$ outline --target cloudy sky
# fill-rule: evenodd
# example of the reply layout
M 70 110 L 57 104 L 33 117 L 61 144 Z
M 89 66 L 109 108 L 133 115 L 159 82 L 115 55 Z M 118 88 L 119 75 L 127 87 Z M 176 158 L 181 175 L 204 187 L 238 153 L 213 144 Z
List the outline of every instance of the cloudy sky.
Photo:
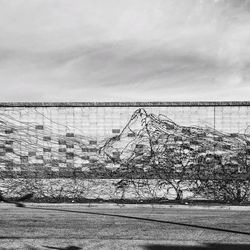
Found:
M 0 101 L 183 101 L 250 100 L 250 1 L 244 0 L 85 0 L 0 0 Z

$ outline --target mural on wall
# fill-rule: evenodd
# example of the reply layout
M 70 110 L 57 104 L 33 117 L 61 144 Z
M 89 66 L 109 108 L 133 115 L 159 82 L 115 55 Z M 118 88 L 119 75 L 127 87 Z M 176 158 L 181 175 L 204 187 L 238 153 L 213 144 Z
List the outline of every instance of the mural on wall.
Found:
M 1 171 L 18 173 L 24 172 L 45 175 L 51 173 L 56 173 L 61 171 L 62 174 L 73 169 L 81 171 L 89 171 L 92 165 L 94 168 L 103 166 L 104 162 L 100 157 L 98 150 L 99 147 L 96 139 L 92 137 L 81 135 L 83 134 L 72 127 L 65 124 L 65 120 L 61 123 L 53 120 L 53 118 L 45 116 L 44 114 L 33 109 L 32 111 L 34 120 L 30 120 L 24 121 L 23 118 L 19 120 L 17 114 L 8 115 L 8 112 L 1 112 L 0 117 L 0 131 L 1 135 L 0 140 L 0 165 Z M 25 111 L 29 113 L 29 109 Z
M 144 109 L 137 109 L 130 120 L 119 135 L 110 138 L 102 148 L 102 151 L 112 160 L 124 167 L 123 171 L 134 175 L 139 168 L 144 172 L 150 173 L 154 177 L 160 178 L 164 171 L 168 175 L 174 174 L 178 179 L 181 176 L 188 179 L 193 177 L 194 173 L 199 173 L 203 174 L 220 165 L 224 167 L 230 177 L 233 173 L 230 169 L 238 172 L 246 173 L 250 162 L 250 135 L 247 127 L 244 134 L 235 133 L 231 134 L 221 132 L 210 127 L 188 126 L 182 126 L 177 124 L 166 116 L 162 115 L 156 116 L 155 114 L 149 113 Z
M 163 114 L 157 115 L 150 113 L 145 109 L 140 108 L 134 111 L 128 122 L 121 128 L 113 127 L 109 136 L 104 137 L 92 136 L 78 128 L 75 116 L 71 114 L 71 123 L 66 120 L 70 118 L 65 116 L 65 110 L 59 118 L 50 113 L 46 114 L 35 108 L 18 108 L 14 111 L 6 108 L 1 110 L 0 115 L 0 171 L 8 175 L 18 176 L 19 174 L 32 176 L 49 177 L 70 177 L 74 175 L 80 177 L 100 177 L 107 178 L 120 177 L 125 174 L 131 174 L 138 177 L 142 175 L 153 178 L 160 176 L 167 165 L 174 168 L 168 168 L 168 174 L 182 173 L 185 168 L 185 175 L 191 174 L 190 166 L 195 167 L 197 172 L 202 172 L 210 162 L 218 161 L 228 168 L 235 169 L 239 172 L 245 173 L 250 162 L 250 137 L 247 126 L 244 133 L 224 133 L 208 126 L 185 126 L 176 123 Z M 77 119 L 81 119 L 78 113 Z M 87 126 L 91 126 L 90 122 Z

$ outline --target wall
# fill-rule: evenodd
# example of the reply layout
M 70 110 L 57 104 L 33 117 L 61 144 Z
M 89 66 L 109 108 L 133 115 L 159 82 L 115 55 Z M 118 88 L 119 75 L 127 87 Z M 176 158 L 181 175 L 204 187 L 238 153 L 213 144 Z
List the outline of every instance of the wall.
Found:
M 99 155 L 98 150 L 105 142 L 109 138 L 120 133 L 129 120 L 134 111 L 140 108 L 144 108 L 149 113 L 166 116 L 178 124 L 184 126 L 198 126 L 203 128 L 210 127 L 224 133 L 239 134 L 250 134 L 250 102 L 222 102 L 218 103 L 207 102 L 205 103 L 68 103 L 0 103 L 0 170 L 3 175 L 10 175 L 14 177 L 21 175 L 39 176 L 40 175 L 49 177 L 66 176 L 70 177 L 73 174 L 84 177 L 91 175 L 95 177 L 94 170 L 104 168 L 108 164 L 103 157 Z

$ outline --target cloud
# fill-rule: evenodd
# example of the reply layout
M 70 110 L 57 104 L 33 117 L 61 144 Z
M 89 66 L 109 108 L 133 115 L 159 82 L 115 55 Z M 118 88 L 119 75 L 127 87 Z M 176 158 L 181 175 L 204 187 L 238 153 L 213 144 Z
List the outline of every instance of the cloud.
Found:
M 0 85 L 2 89 L 0 96 L 3 101 L 94 101 L 169 100 L 221 100 L 229 98 L 233 100 L 250 100 L 246 92 L 250 90 L 248 86 L 249 79 L 250 53 L 249 42 L 250 16 L 249 18 L 250 1 L 228 1 L 220 0 L 214 1 L 182 0 L 126 0 L 109 0 L 105 1 L 97 0 L 30 0 L 0 0 Z

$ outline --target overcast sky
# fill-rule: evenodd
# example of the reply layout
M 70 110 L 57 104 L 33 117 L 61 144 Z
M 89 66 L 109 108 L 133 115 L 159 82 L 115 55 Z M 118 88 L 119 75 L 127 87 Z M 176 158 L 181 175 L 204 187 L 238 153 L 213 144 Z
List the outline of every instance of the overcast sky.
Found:
M 0 0 L 0 101 L 147 101 L 250 100 L 250 1 L 244 0 L 85 0 Z

